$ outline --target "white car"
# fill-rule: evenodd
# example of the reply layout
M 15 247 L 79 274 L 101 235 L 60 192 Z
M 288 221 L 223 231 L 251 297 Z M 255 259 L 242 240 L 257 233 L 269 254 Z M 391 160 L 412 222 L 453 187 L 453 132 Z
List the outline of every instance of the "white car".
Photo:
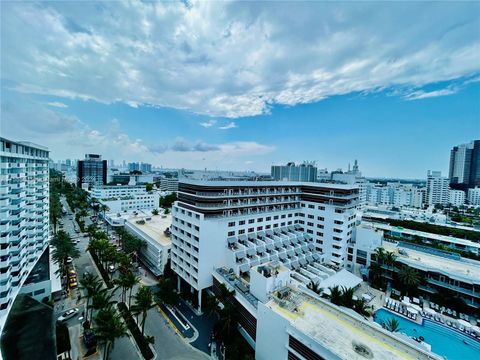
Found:
M 71 257 L 67 257 L 66 263 L 69 264 L 71 264 L 73 262 L 73 258 Z
M 113 265 L 109 265 L 108 270 L 110 273 L 114 273 L 115 271 L 115 266 Z
M 64 313 L 58 318 L 58 321 L 63 322 L 70 319 L 76 315 L 78 313 L 79 309 L 77 308 L 73 308 L 69 310 L 68 310 Z

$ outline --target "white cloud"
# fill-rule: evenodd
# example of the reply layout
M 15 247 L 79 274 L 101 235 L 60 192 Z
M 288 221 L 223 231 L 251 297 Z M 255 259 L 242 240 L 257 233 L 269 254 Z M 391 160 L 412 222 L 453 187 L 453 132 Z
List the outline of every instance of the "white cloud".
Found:
M 54 107 L 62 108 L 66 108 L 69 106 L 61 102 L 49 102 L 48 105 Z
M 200 123 L 199 125 L 206 128 L 209 128 L 215 125 L 216 124 L 216 120 L 211 119 L 205 122 Z
M 435 97 L 451 95 L 456 94 L 459 90 L 459 88 L 445 88 L 447 89 L 442 89 L 430 91 L 426 91 L 422 90 L 415 91 L 404 96 L 405 99 L 410 100 L 416 100 Z
M 372 2 L 345 3 L 321 2 L 211 2 L 191 1 L 188 6 L 179 2 L 50 2 L 38 4 L 27 2 L 2 2 L 2 29 L 1 53 L 10 55 L 2 60 L 1 69 L 3 79 L 20 91 L 108 103 L 123 102 L 135 107 L 144 104 L 182 109 L 205 115 L 235 118 L 267 113 L 273 104 L 293 105 L 318 101 L 336 95 L 398 87 L 419 88 L 427 84 L 470 76 L 480 72 L 478 31 L 480 7 L 479 2 L 420 2 L 416 3 Z
M 219 127 L 219 129 L 225 130 L 229 129 L 236 128 L 238 127 L 235 122 L 231 122 L 223 126 Z

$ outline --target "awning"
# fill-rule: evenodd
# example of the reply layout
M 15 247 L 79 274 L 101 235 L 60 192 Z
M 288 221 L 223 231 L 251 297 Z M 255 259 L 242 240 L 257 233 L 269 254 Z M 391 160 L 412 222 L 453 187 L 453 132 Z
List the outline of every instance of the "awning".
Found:
M 280 259 L 285 260 L 287 257 L 288 256 L 284 253 L 281 253 L 278 255 Z
M 258 237 L 263 238 L 265 236 L 265 232 L 263 231 L 259 231 L 257 234 Z
M 302 254 L 302 252 L 301 248 L 295 248 L 295 253 L 298 255 Z
M 251 256 L 255 255 L 255 253 L 256 253 L 254 248 L 248 248 L 247 250 L 247 254 Z
M 320 258 L 321 257 L 317 254 L 313 254 L 313 258 L 316 260 L 319 260 Z
M 314 260 L 313 256 L 311 255 L 307 255 L 307 257 L 306 257 L 308 261 L 309 262 L 313 262 Z
M 236 253 L 236 257 L 239 261 L 239 259 L 243 259 L 245 257 L 245 253 L 243 251 L 241 252 Z
M 239 240 L 243 241 L 247 240 L 247 236 L 245 235 L 240 235 L 239 238 Z
M 300 258 L 299 261 L 299 263 L 303 266 L 307 264 L 307 262 L 304 258 Z
M 270 257 L 270 261 L 277 261 L 279 260 L 279 256 L 275 254 L 276 255 L 271 255 Z
M 271 250 L 273 250 L 274 246 L 273 243 L 267 243 L 266 245 L 266 249 Z
M 229 237 L 227 240 L 229 244 L 233 244 L 236 243 L 236 239 L 237 241 L 236 237 Z

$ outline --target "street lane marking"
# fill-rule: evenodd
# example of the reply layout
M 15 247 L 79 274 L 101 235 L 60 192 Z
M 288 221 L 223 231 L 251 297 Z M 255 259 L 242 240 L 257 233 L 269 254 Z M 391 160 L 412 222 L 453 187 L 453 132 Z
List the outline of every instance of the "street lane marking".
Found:
M 168 322 L 173 328 L 176 333 L 182 337 L 185 338 L 185 337 L 183 334 L 177 327 L 170 319 L 166 313 L 162 310 L 160 306 L 157 305 L 158 310 L 159 310 L 162 315 Z

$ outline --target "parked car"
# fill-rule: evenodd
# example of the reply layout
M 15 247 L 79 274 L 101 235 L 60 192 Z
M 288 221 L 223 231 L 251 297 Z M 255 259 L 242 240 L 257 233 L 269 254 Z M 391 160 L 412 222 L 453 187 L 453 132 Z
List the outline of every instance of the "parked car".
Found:
M 67 257 L 66 263 L 69 264 L 71 264 L 73 262 L 73 258 L 71 257 Z
M 69 280 L 69 284 L 70 288 L 74 289 L 75 288 L 78 286 L 76 277 L 74 278 L 70 278 Z
M 72 308 L 63 313 L 57 320 L 61 322 L 63 322 L 73 317 L 78 313 L 79 309 L 77 308 Z
M 76 275 L 76 271 L 74 269 L 70 269 L 68 272 L 68 277 L 70 278 L 78 276 Z
M 113 265 L 109 265 L 108 270 L 110 273 L 114 273 L 115 271 L 115 266 Z

